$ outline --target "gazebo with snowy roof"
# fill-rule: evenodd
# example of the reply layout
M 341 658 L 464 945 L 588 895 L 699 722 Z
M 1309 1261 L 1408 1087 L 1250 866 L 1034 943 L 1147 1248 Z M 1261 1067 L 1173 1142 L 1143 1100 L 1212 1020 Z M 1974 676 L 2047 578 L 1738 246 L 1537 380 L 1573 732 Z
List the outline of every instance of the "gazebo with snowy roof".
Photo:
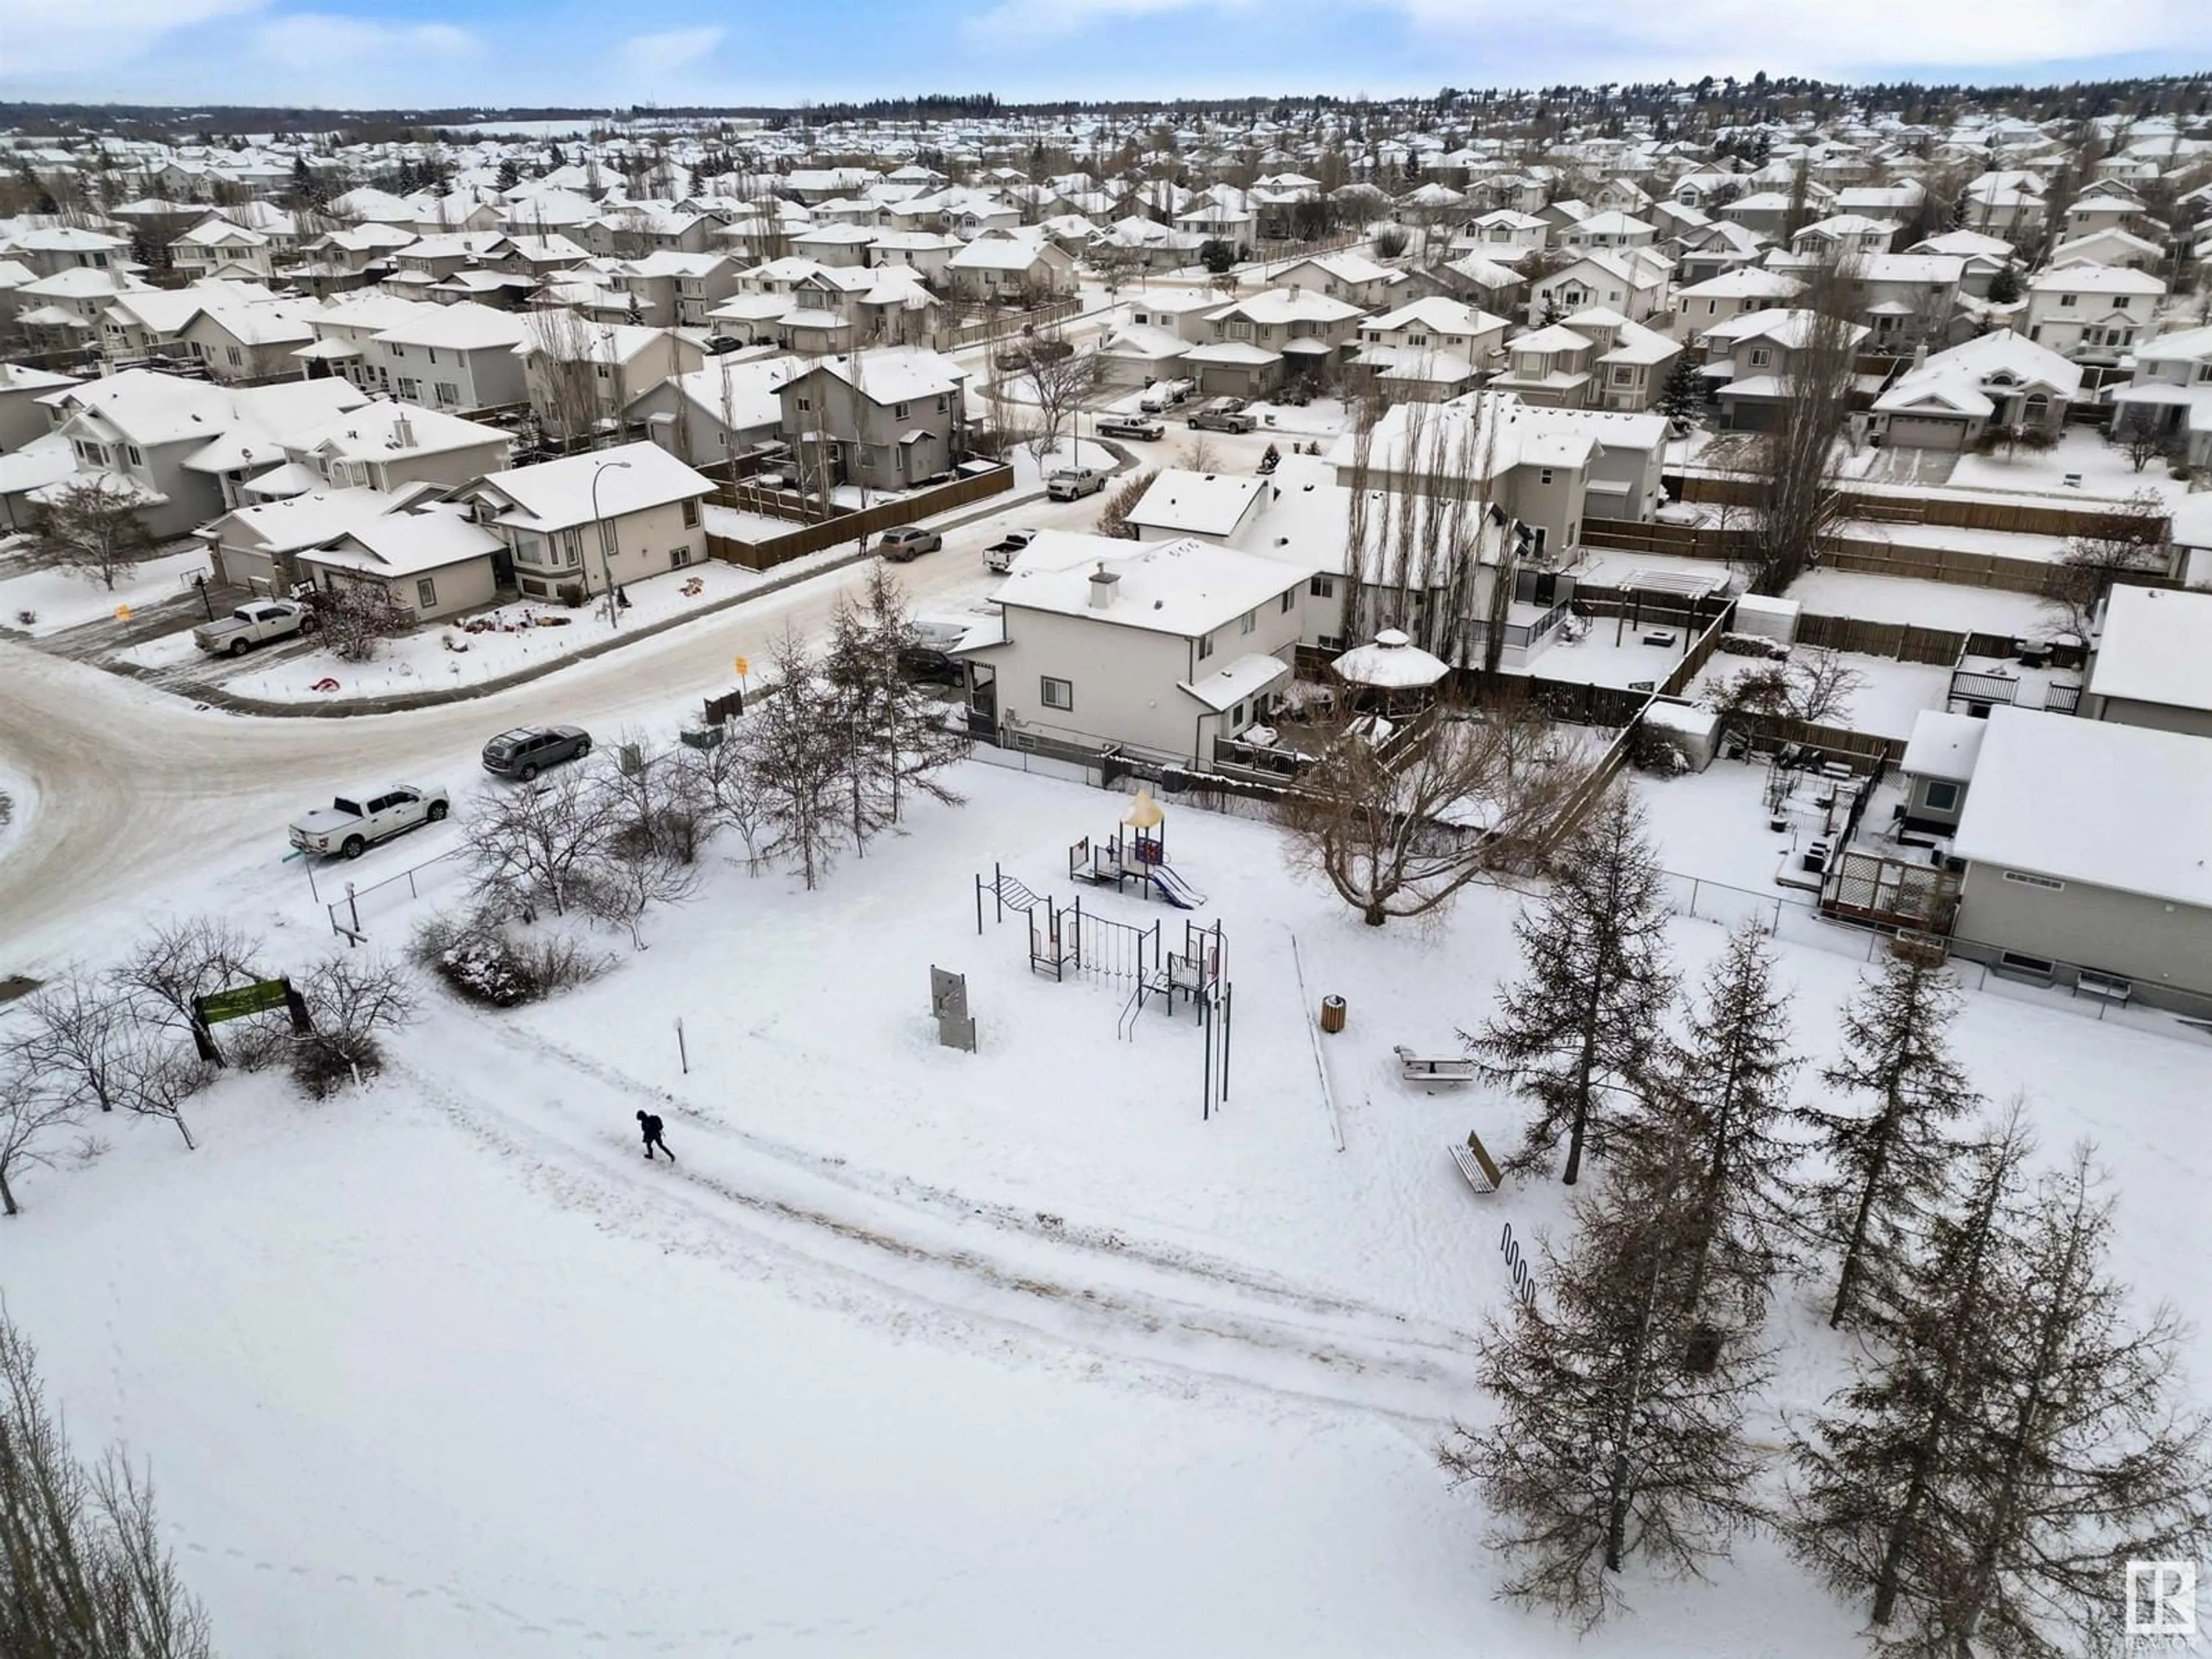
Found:
M 1329 664 L 1329 672 L 1352 691 L 1375 694 L 1368 702 L 1379 704 L 1385 714 L 1424 707 L 1436 696 L 1436 688 L 1451 672 L 1448 663 L 1418 646 L 1401 630 L 1390 628 L 1379 632 L 1372 642 L 1345 651 Z

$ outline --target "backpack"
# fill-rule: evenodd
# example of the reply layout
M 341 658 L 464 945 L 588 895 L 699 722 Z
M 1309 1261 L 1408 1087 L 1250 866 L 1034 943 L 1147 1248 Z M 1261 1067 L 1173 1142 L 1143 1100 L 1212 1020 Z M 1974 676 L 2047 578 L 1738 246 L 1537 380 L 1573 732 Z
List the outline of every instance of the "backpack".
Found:
M 643 1119 L 642 1127 L 645 1139 L 649 1141 L 659 1139 L 663 1128 L 662 1120 L 656 1115 L 648 1115 Z

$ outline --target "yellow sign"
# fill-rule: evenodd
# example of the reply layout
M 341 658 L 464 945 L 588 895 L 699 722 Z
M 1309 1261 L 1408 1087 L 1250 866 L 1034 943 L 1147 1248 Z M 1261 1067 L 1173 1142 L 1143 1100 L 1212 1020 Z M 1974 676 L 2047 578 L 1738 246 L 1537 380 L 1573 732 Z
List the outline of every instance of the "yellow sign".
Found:
M 129 605 L 120 605 L 116 607 L 114 615 L 117 621 L 126 623 L 131 620 L 132 611 Z
M 749 675 L 749 662 L 746 657 L 741 655 L 735 658 L 734 665 L 736 673 L 742 678 Z

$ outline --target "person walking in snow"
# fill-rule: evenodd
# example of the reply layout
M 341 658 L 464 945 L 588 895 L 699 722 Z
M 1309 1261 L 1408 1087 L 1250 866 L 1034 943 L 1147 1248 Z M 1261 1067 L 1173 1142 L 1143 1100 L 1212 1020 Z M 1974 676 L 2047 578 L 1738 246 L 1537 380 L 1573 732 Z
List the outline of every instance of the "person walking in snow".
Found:
M 663 1138 L 663 1121 L 658 1116 L 640 1109 L 636 1114 L 644 1141 L 644 1156 L 650 1161 L 653 1157 L 656 1146 L 672 1163 L 676 1161 L 672 1152 L 667 1147 Z

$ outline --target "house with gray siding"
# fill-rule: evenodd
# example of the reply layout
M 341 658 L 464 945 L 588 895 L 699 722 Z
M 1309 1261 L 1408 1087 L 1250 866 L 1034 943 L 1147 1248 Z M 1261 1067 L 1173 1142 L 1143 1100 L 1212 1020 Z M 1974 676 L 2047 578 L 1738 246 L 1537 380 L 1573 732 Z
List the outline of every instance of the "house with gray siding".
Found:
M 803 468 L 825 470 L 830 483 L 862 484 L 882 489 L 898 489 L 941 476 L 965 457 L 964 371 L 949 358 L 921 349 L 884 349 L 822 359 L 778 387 L 782 437 L 791 445 Z
M 2212 824 L 2212 740 L 2180 732 L 1999 707 L 1990 713 L 1952 848 L 1966 866 L 1953 938 L 1954 951 L 2012 972 L 2070 986 L 2084 972 L 2128 981 L 2136 1000 L 2201 1012 L 2212 996 L 2212 866 L 2204 857 L 2204 825 Z

